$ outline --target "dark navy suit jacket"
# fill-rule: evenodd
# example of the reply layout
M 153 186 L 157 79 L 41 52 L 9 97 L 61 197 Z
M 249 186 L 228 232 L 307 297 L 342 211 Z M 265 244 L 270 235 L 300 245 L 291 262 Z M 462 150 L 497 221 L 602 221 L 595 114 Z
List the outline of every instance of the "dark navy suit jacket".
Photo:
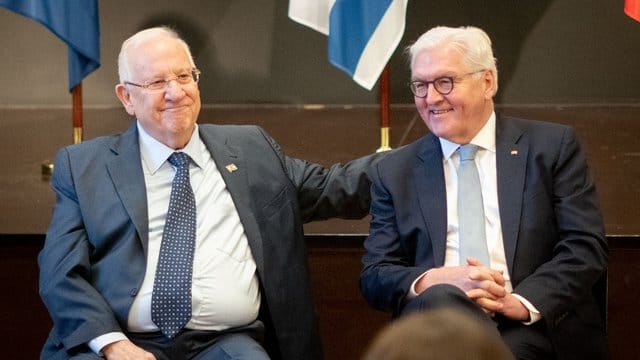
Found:
M 148 239 L 148 221 L 146 193 L 139 149 L 137 128 L 134 123 L 124 134 L 99 138 L 63 148 L 57 155 L 51 183 L 56 196 L 52 220 L 46 236 L 45 246 L 39 256 L 41 296 L 52 318 L 54 326 L 42 354 L 43 359 L 65 359 L 76 353 L 89 351 L 86 343 L 97 336 L 114 331 L 126 331 L 128 312 L 144 277 Z M 326 169 L 321 166 L 285 156 L 278 145 L 260 128 L 253 126 L 233 126 L 199 125 L 200 135 L 218 166 L 242 221 L 257 268 L 262 294 L 261 318 L 267 327 L 266 333 L 270 356 L 275 359 L 320 359 L 322 353 L 307 275 L 303 222 L 337 216 L 348 218 L 365 216 L 370 204 L 369 181 L 365 172 L 369 167 L 373 157 L 367 157 Z M 224 167 L 234 163 L 237 170 L 231 172 Z
M 571 128 L 563 125 L 497 116 L 496 129 L 496 155 L 498 199 L 507 264 L 514 291 L 527 299 L 540 310 L 559 359 L 590 359 L 606 350 L 604 326 L 591 288 L 607 268 L 607 251 L 603 223 L 597 202 L 594 184 L 587 167 L 585 156 Z M 361 277 L 361 291 L 372 307 L 398 314 L 402 307 L 411 284 L 423 271 L 444 265 L 447 225 L 446 197 L 442 152 L 439 139 L 431 133 L 413 143 L 393 151 L 378 163 L 372 173 L 372 215 L 370 233 L 365 243 L 366 250 Z

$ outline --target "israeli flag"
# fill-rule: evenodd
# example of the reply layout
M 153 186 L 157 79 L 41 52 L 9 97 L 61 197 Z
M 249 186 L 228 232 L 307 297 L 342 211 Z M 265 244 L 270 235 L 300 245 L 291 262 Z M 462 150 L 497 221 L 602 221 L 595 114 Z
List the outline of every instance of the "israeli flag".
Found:
M 329 36 L 328 54 L 330 63 L 344 71 L 352 77 L 355 82 L 368 90 L 372 89 L 400 41 L 404 32 L 407 0 L 291 0 L 289 6 L 289 17 L 293 20 Z

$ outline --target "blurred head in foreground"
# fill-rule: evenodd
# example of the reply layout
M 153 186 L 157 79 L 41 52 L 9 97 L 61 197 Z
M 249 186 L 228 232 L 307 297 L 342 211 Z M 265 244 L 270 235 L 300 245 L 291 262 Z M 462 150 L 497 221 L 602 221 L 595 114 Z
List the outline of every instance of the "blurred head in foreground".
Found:
M 482 323 L 462 312 L 452 309 L 440 309 L 431 311 L 413 313 L 400 318 L 382 329 L 373 340 L 364 355 L 363 360 L 426 360 L 430 359 L 463 360 L 512 360 L 514 357 L 500 338 L 497 331 L 489 329 Z

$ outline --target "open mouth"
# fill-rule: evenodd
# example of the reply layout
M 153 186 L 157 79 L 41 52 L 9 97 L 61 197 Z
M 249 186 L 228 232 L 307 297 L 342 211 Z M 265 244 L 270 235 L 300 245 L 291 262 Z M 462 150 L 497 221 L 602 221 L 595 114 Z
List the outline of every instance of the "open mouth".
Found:
M 448 112 L 453 111 L 453 109 L 445 109 L 439 110 L 435 109 L 437 110 L 430 110 L 430 114 L 431 113 L 435 115 L 439 115 L 444 114 Z

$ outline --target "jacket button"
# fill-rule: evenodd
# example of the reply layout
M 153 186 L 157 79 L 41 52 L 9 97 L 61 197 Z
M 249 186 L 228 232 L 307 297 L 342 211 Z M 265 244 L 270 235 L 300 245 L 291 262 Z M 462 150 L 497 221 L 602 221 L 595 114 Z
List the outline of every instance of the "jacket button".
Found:
M 134 297 L 137 295 L 138 291 L 138 289 L 136 288 L 132 288 L 130 291 L 130 295 Z

